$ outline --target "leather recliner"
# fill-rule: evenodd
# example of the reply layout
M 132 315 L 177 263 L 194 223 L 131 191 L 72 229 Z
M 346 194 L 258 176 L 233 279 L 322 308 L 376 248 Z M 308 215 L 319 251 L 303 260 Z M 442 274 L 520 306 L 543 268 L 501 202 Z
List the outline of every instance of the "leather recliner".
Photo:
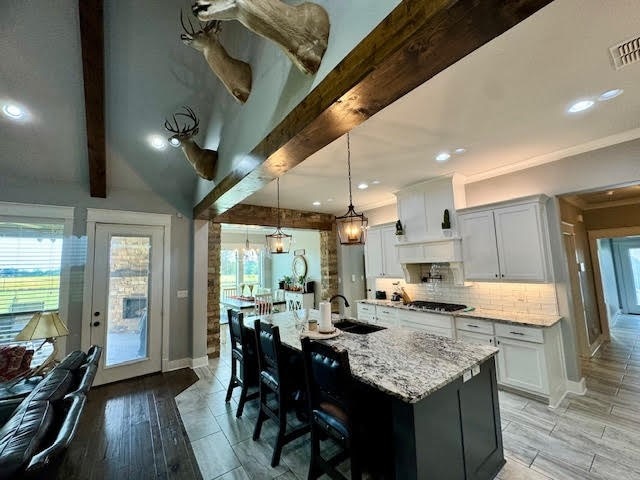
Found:
M 50 371 L 28 396 L 22 400 L 11 400 L 0 402 L 0 416 L 4 411 L 4 418 L 0 418 L 0 479 L 14 478 L 24 474 L 35 475 L 60 457 L 74 437 L 86 400 L 86 396 L 94 380 L 102 350 L 100 346 L 92 346 L 87 354 L 80 351 L 70 353 L 63 361 Z

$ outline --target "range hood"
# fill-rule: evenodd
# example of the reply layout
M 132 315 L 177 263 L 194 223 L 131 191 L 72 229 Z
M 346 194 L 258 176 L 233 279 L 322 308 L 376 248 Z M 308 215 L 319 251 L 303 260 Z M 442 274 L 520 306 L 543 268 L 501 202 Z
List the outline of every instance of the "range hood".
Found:
M 464 283 L 463 272 L 461 238 L 440 238 L 432 240 L 427 240 L 419 242 L 409 242 L 396 244 L 396 252 L 398 260 L 402 266 L 406 283 L 420 283 L 422 277 L 423 265 L 440 264 L 447 264 L 452 271 L 454 284 L 461 285 Z

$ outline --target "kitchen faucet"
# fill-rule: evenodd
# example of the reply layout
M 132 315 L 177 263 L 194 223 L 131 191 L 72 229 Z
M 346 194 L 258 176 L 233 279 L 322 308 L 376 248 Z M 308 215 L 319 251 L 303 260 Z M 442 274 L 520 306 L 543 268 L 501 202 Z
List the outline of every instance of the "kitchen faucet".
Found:
M 350 306 L 348 301 L 346 297 L 340 294 L 336 294 L 331 297 L 330 296 L 329 303 L 332 303 L 335 299 L 340 298 L 342 298 L 344 301 L 345 308 Z

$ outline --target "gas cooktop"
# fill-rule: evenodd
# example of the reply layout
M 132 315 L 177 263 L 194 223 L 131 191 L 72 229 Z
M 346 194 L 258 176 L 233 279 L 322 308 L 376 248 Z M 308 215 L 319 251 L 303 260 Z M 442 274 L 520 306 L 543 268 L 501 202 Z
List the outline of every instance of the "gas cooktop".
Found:
M 408 304 L 408 307 L 418 310 L 426 310 L 448 312 L 453 312 L 465 309 L 467 307 L 466 305 L 446 303 L 439 302 L 421 301 L 413 301 Z

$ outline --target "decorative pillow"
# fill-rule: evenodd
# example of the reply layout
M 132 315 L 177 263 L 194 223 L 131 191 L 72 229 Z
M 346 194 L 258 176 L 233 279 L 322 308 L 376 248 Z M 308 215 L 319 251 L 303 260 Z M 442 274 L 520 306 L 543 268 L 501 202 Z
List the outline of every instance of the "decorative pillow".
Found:
M 26 370 L 30 369 L 31 362 L 34 354 L 34 350 L 33 349 L 30 349 L 26 350 L 21 362 L 20 369 L 19 369 L 21 373 Z
M 0 378 L 5 381 L 14 377 L 20 370 L 21 364 L 27 348 L 23 346 L 12 346 L 10 347 L 0 347 Z

